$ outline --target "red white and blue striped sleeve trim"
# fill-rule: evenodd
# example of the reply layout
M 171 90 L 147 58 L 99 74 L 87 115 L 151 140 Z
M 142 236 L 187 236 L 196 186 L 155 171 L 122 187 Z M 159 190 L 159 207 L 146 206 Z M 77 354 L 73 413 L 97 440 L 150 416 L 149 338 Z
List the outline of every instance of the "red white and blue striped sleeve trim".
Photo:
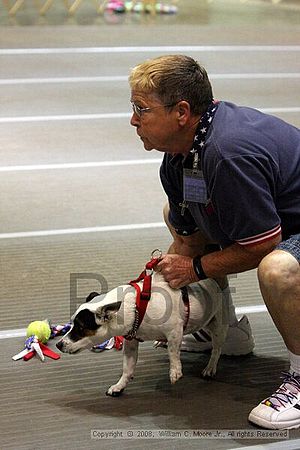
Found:
M 263 233 L 246 238 L 235 241 L 239 244 L 243 246 L 247 246 L 252 245 L 259 244 L 274 238 L 280 235 L 281 233 L 281 226 L 280 224 L 275 227 L 274 228 Z

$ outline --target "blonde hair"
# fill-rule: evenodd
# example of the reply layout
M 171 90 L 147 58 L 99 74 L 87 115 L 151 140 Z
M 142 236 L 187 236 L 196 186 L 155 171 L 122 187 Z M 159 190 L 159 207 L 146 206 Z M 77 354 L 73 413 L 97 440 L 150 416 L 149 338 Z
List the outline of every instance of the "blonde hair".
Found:
M 163 104 L 174 104 L 182 100 L 189 101 L 192 113 L 197 114 L 204 112 L 213 99 L 212 88 L 206 70 L 196 61 L 189 56 L 181 55 L 164 55 L 144 62 L 133 68 L 129 76 L 129 83 L 132 90 L 137 90 L 157 96 Z

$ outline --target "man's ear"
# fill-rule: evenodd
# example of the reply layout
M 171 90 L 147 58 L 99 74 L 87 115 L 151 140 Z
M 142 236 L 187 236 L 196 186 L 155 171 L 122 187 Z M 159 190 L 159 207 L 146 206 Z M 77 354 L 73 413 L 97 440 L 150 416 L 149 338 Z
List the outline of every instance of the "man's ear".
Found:
M 191 112 L 190 105 L 187 101 L 183 100 L 179 102 L 178 102 L 177 106 L 178 116 L 178 123 L 182 126 L 186 124 L 186 123 L 189 119 L 191 115 Z
M 121 301 L 117 301 L 117 302 L 101 307 L 96 310 L 96 317 L 97 321 L 104 322 L 111 320 L 111 319 L 115 313 L 119 310 L 122 303 Z

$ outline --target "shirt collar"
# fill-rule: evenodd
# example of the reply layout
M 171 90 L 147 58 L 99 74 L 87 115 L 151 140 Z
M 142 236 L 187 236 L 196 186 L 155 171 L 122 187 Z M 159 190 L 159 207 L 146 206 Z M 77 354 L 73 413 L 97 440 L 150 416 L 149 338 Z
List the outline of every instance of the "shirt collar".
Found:
M 184 163 L 188 163 L 194 153 L 197 152 L 199 153 L 204 148 L 209 128 L 213 120 L 215 114 L 219 105 L 219 101 L 213 100 L 204 113 L 201 118 L 197 127 L 196 132 L 194 138 L 193 146 L 189 153 L 185 155 L 178 153 L 174 154 L 170 156 L 169 163 L 174 167 L 181 167 Z

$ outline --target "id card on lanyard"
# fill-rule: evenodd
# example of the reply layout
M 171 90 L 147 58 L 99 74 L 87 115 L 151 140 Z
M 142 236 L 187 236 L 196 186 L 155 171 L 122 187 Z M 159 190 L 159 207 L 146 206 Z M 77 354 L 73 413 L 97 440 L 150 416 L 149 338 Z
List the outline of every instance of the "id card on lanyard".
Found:
M 188 202 L 206 203 L 208 199 L 207 194 L 206 184 L 203 176 L 203 172 L 198 170 L 197 172 L 190 169 L 184 169 L 184 184 L 183 188 L 184 200 Z
M 199 170 L 198 165 L 198 160 L 199 158 L 198 153 L 194 153 L 193 169 L 184 168 L 183 173 L 183 191 L 184 201 L 189 202 L 206 203 L 208 199 L 207 194 L 207 189 L 202 170 Z

